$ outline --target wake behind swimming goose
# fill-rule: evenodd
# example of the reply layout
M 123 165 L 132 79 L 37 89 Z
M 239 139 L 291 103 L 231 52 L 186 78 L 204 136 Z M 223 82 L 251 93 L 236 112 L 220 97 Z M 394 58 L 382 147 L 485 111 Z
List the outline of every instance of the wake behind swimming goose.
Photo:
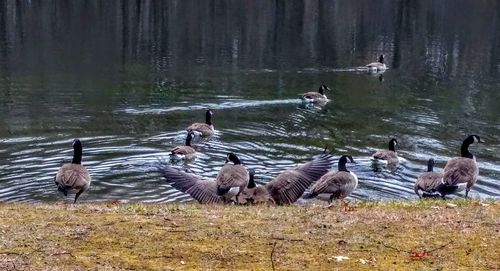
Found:
M 272 203 L 280 205 L 291 204 L 297 201 L 311 184 L 315 182 L 329 170 L 333 163 L 331 154 L 325 153 L 314 160 L 298 166 L 294 168 L 285 170 L 265 185 L 259 186 L 252 189 L 246 189 L 243 194 L 247 201 L 254 203 Z
M 172 160 L 191 160 L 195 158 L 196 158 L 196 152 L 192 146 L 191 147 L 191 142 L 193 138 L 194 134 L 193 132 L 189 132 L 186 138 L 186 141 L 184 146 L 177 146 L 172 149 L 171 150 L 169 155 Z
M 305 198 L 314 198 L 322 194 L 328 196 L 328 201 L 331 205 L 334 199 L 340 199 L 344 201 L 345 198 L 355 190 L 358 184 L 358 179 L 357 175 L 353 172 L 349 171 L 346 166 L 349 158 L 350 163 L 355 163 L 351 155 L 344 155 L 339 158 L 338 164 L 338 172 L 331 171 L 322 176 L 316 183 L 313 187 L 310 194 L 306 195 Z M 345 208 L 347 208 L 347 204 L 345 201 L 344 204 Z
M 212 117 L 214 114 L 212 110 L 211 109 L 207 109 L 205 116 L 206 120 L 205 119 L 205 123 L 194 123 L 192 124 L 188 127 L 186 129 L 188 133 L 193 133 L 196 135 L 203 137 L 209 137 L 213 135 L 215 130 L 212 121 Z
M 325 103 L 329 100 L 328 99 L 325 93 L 331 89 L 326 86 L 327 85 L 322 84 L 319 88 L 317 92 L 312 91 L 301 94 L 299 96 L 302 102 L 307 103 Z
M 435 164 L 435 160 L 431 157 L 428 161 L 428 167 L 427 171 L 419 176 L 414 186 L 414 191 L 420 198 L 425 197 L 432 197 L 441 196 L 437 189 L 442 183 L 443 177 L 443 173 L 432 172 Z
M 91 182 L 91 178 L 86 168 L 82 164 L 82 142 L 78 139 L 73 140 L 73 150 L 74 148 L 73 158 L 71 163 L 64 164 L 58 171 L 54 179 L 59 191 L 63 193 L 66 197 L 68 193 L 76 193 L 74 201 L 75 204 L 81 194 L 89 188 Z
M 441 194 L 443 198 L 449 194 L 457 192 L 465 189 L 465 198 L 467 198 L 470 190 L 477 180 L 479 172 L 475 156 L 469 152 L 469 146 L 475 143 L 484 143 L 478 135 L 469 135 L 463 142 L 461 146 L 461 156 L 452 158 L 446 163 L 444 170 L 443 182 L 437 189 Z

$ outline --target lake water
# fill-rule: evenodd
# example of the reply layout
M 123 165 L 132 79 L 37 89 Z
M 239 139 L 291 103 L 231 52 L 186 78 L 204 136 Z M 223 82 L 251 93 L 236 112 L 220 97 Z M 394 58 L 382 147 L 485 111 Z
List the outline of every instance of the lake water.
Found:
M 500 198 L 500 1 L 391 1 L 192 1 L 0 1 L 0 201 L 48 202 L 63 200 L 52 180 L 60 165 L 72 159 L 72 139 L 80 137 L 84 146 L 84 163 L 93 177 L 91 189 L 80 197 L 81 201 L 125 200 L 147 202 L 187 201 L 191 199 L 167 185 L 153 169 L 158 160 L 168 161 L 168 149 L 185 141 L 185 127 L 194 121 L 204 121 L 204 110 L 209 107 L 214 110 L 215 137 L 198 145 L 199 156 L 194 162 L 184 166 L 205 177 L 213 177 L 224 162 L 225 152 L 236 152 L 246 165 L 257 170 L 258 183 L 265 183 L 284 169 L 309 160 L 322 152 L 325 145 L 332 146 L 335 155 L 351 154 L 358 163 L 347 167 L 358 174 L 361 183 L 351 197 L 358 199 L 415 199 L 413 188 L 416 177 L 426 169 L 426 161 L 433 156 L 437 161 L 436 170 L 441 171 L 449 157 L 458 156 L 461 142 L 468 134 L 479 134 L 487 143 L 470 147 L 480 167 L 480 176 L 470 195 L 474 198 Z M 398 138 L 398 152 L 402 160 L 396 172 L 372 172 L 369 159 L 374 150 L 386 148 L 390 137 Z M 302 108 L 297 98 L 298 93 L 316 89 L 323 83 L 332 89 L 327 106 L 317 108 Z M 376 60 L 383 52 L 389 68 L 383 75 L 367 73 L 355 68 Z

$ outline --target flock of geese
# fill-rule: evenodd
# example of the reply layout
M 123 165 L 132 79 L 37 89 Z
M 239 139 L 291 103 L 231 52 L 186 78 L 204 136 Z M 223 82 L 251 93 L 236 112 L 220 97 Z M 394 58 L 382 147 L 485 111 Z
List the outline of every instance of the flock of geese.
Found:
M 254 180 L 255 170 L 246 168 L 236 154 L 232 153 L 227 154 L 223 165 L 214 179 L 206 179 L 185 170 L 166 165 L 159 167 L 160 171 L 167 183 L 176 189 L 188 194 L 202 204 L 216 204 L 220 203 L 243 204 L 252 204 L 267 203 L 280 205 L 293 203 L 301 198 L 309 199 L 318 197 L 329 202 L 331 207 L 335 200 L 343 200 L 345 208 L 349 208 L 345 198 L 355 190 L 358 185 L 358 176 L 353 172 L 348 170 L 347 163 L 356 163 L 351 155 L 342 155 L 338 161 L 338 166 L 336 172 L 331 170 L 334 164 L 333 154 L 325 148 L 324 152 L 316 158 L 304 164 L 283 171 L 266 184 L 257 186 Z M 463 142 L 460 149 L 462 156 L 451 158 L 447 163 L 442 173 L 433 172 L 434 160 L 430 159 L 428 163 L 428 170 L 417 178 L 414 188 L 415 193 L 420 197 L 441 197 L 464 190 L 466 198 L 472 186 L 476 183 L 479 172 L 475 157 L 469 150 L 469 146 L 475 143 L 483 142 L 478 135 L 469 135 Z M 74 204 L 79 196 L 89 188 L 91 181 L 90 174 L 82 164 L 82 142 L 76 138 L 73 142 L 74 152 L 72 162 L 64 165 L 59 169 L 54 179 L 59 191 L 66 195 L 70 193 L 75 193 Z M 214 113 L 209 108 L 205 113 L 205 123 L 194 123 L 187 127 L 187 133 L 185 145 L 174 147 L 170 152 L 171 159 L 191 161 L 196 157 L 196 151 L 191 145 L 194 138 L 209 138 L 213 135 L 215 130 L 212 120 Z M 388 149 L 376 151 L 372 156 L 372 164 L 384 164 L 388 167 L 395 167 L 400 162 L 396 151 L 397 139 L 393 138 L 389 141 Z M 305 103 L 323 103 L 327 101 L 326 92 L 330 90 L 327 86 L 321 85 L 317 92 L 307 92 L 298 97 Z M 367 68 L 378 70 L 386 69 L 383 55 L 381 55 L 378 62 L 368 64 Z

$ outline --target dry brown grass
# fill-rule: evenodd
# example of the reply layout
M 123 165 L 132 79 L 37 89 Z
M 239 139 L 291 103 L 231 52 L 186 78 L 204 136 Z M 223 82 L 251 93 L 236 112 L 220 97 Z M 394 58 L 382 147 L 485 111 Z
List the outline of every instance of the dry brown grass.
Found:
M 450 208 L 446 205 L 451 201 L 388 202 L 356 203 L 352 212 L 344 212 L 338 206 L 328 209 L 318 205 L 296 206 L 204 206 L 196 204 L 89 204 L 63 205 L 0 204 L 0 270 L 177 270 L 181 269 L 216 270 L 224 269 L 239 270 L 306 270 L 499 270 L 500 226 L 500 210 L 498 201 L 482 202 L 461 200 L 452 202 L 458 206 Z M 349 258 L 338 262 L 335 256 L 345 256 Z

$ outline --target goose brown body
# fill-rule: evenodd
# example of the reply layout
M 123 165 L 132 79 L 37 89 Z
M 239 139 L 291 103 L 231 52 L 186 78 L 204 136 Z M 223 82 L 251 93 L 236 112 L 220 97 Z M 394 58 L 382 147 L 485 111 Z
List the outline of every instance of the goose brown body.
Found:
M 477 165 L 475 156 L 467 150 L 472 143 L 481 143 L 483 142 L 478 135 L 469 135 L 463 142 L 461 148 L 461 157 L 455 157 L 450 159 L 444 167 L 443 182 L 438 189 L 443 197 L 448 194 L 461 190 L 465 186 L 466 193 L 464 197 L 468 197 L 468 194 L 471 188 L 477 181 L 479 173 L 479 169 Z
M 81 164 L 82 156 L 82 145 L 80 140 L 76 139 L 73 143 L 74 153 L 72 163 L 64 164 L 58 171 L 54 179 L 59 191 L 63 193 L 66 197 L 68 193 L 76 193 L 74 201 L 75 204 L 80 195 L 89 188 L 91 182 L 91 178 L 89 173 L 85 167 Z
M 389 141 L 389 148 L 386 150 L 381 150 L 377 151 L 372 155 L 372 159 L 376 161 L 377 160 L 381 160 L 386 161 L 388 165 L 394 165 L 398 164 L 399 161 L 398 156 L 396 152 L 395 147 L 397 144 L 397 140 L 394 138 Z
M 206 112 L 206 119 L 205 123 L 194 123 L 187 127 L 186 129 L 188 133 L 194 133 L 198 134 L 202 137 L 209 137 L 213 135 L 215 130 L 214 131 L 214 127 L 212 123 L 212 118 L 213 112 L 209 108 Z
M 192 160 L 192 159 L 196 158 L 196 153 L 195 149 L 191 146 L 191 141 L 193 137 L 193 133 L 188 133 L 188 134 L 186 138 L 186 142 L 184 146 L 177 146 L 170 150 L 170 155 L 172 158 L 188 160 Z
M 348 171 L 346 167 L 348 157 L 353 164 L 354 162 L 351 156 L 345 155 L 339 159 L 338 171 L 335 172 L 331 171 L 322 176 L 316 183 L 313 187 L 310 194 L 306 198 L 312 198 L 322 194 L 328 194 L 330 203 L 335 199 L 344 198 L 350 194 L 354 191 L 358 184 L 358 179 L 356 175 L 352 172 Z
M 322 103 L 324 103 L 328 101 L 328 99 L 325 93 L 326 91 L 331 90 L 325 85 L 321 85 L 318 90 L 319 91 L 312 91 L 304 93 L 299 95 L 299 98 L 304 102 L 313 103 L 317 102 Z
M 438 195 L 437 188 L 442 184 L 443 178 L 443 173 L 433 172 L 434 160 L 429 158 L 428 165 L 428 171 L 420 175 L 417 180 L 414 186 L 414 191 L 419 197 L 419 198 Z M 419 192 L 422 191 L 422 194 Z

